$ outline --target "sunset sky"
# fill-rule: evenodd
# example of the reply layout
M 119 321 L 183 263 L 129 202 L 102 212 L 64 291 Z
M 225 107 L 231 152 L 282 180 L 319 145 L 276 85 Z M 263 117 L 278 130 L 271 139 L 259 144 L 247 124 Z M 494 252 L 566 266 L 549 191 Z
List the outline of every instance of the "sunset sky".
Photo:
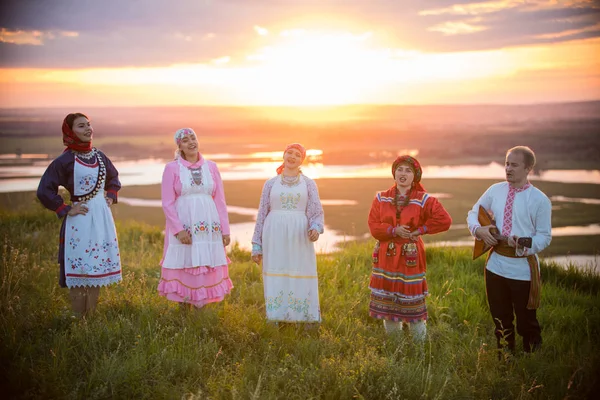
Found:
M 352 104 L 468 104 L 485 103 L 508 104 L 593 100 L 600 99 L 600 0 L 453 1 L 449 0 L 180 0 L 4 0 L 0 10 L 0 107 L 183 105 L 309 105 Z

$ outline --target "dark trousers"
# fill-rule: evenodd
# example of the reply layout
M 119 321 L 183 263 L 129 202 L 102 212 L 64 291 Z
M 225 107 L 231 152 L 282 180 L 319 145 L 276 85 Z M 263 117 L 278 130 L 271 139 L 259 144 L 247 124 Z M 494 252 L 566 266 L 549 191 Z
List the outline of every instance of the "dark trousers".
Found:
M 517 333 L 523 337 L 523 346 L 525 352 L 535 351 L 542 344 L 541 328 L 536 317 L 536 310 L 528 310 L 527 305 L 529 296 L 530 282 L 510 279 L 497 275 L 486 269 L 485 274 L 486 289 L 488 302 L 491 314 L 495 324 L 495 334 L 497 338 L 498 348 L 502 348 L 503 344 L 502 339 L 506 340 L 508 348 L 513 352 L 515 347 L 514 316 L 516 314 Z

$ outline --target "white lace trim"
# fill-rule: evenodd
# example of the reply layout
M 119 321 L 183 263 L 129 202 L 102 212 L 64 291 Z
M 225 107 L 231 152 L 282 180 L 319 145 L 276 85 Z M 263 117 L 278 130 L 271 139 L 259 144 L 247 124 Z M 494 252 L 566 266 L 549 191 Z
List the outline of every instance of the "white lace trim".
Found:
M 93 278 L 71 277 L 66 276 L 66 283 L 69 288 L 80 286 L 83 287 L 100 287 L 105 286 L 122 281 L 122 274 L 101 278 Z

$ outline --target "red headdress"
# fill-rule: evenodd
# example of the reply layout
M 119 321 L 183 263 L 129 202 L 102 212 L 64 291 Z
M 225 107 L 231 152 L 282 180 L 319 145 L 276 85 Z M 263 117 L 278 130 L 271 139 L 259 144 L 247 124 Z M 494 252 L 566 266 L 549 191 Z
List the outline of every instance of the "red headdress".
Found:
M 67 122 L 67 116 L 63 121 L 62 127 L 63 139 L 63 144 L 69 149 L 74 150 L 80 152 L 87 152 L 91 151 L 92 147 L 92 142 L 85 142 L 81 141 L 73 131 Z
M 413 171 L 414 175 L 413 188 L 418 191 L 425 191 L 425 189 L 420 182 L 422 177 L 422 169 L 419 162 L 414 158 L 408 155 L 403 155 L 396 158 L 392 165 L 392 175 L 395 179 L 395 172 L 398 166 L 402 164 L 408 164 Z

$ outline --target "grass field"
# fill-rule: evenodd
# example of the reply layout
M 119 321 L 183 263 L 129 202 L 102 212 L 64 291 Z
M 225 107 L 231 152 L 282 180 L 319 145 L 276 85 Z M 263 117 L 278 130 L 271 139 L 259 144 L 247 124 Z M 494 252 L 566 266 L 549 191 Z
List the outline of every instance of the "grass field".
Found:
M 323 322 L 317 330 L 307 331 L 293 325 L 277 327 L 266 323 L 260 270 L 245 252 L 231 248 L 231 275 L 235 288 L 225 301 L 199 310 L 185 310 L 157 295 L 162 239 L 160 228 L 121 219 L 117 223 L 125 280 L 117 286 L 102 289 L 96 315 L 80 321 L 71 316 L 67 291 L 58 287 L 56 257 L 60 221 L 48 211 L 1 212 L 0 279 L 0 378 L 4 398 L 135 399 L 418 399 L 591 399 L 599 389 L 600 364 L 600 277 L 551 265 L 542 264 L 542 306 L 537 314 L 543 327 L 544 346 L 532 355 L 519 354 L 498 360 L 494 350 L 493 325 L 487 309 L 483 280 L 483 260 L 471 261 L 468 249 L 428 249 L 429 314 L 427 343 L 421 350 L 403 336 L 387 337 L 380 322 L 370 318 L 367 314 L 371 243 L 348 243 L 342 252 L 318 257 L 319 285 Z

